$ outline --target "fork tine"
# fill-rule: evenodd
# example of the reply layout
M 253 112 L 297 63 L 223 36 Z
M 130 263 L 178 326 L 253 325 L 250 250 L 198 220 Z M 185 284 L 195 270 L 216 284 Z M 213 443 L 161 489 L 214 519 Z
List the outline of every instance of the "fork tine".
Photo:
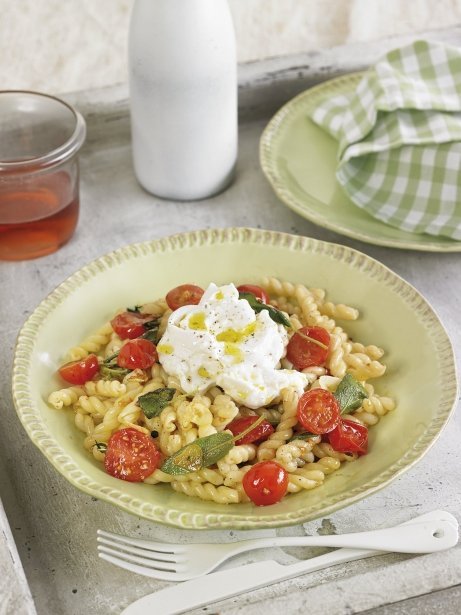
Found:
M 98 545 L 98 553 L 106 553 L 115 557 L 121 560 L 128 561 L 142 565 L 148 568 L 161 570 L 164 571 L 176 572 L 178 567 L 175 562 L 167 562 L 139 556 L 135 554 L 122 552 L 102 545 Z
M 167 543 L 157 542 L 144 539 L 134 538 L 98 529 L 97 532 L 98 535 L 106 538 L 112 539 L 118 542 L 136 546 L 150 550 L 165 553 L 176 553 L 183 550 L 180 545 Z
M 121 543 L 125 543 L 129 545 L 136 545 L 136 546 L 154 551 L 165 553 L 181 553 L 184 549 L 179 545 L 156 542 L 142 539 L 132 538 L 98 529 L 97 532 L 98 535 L 106 538 L 115 540 Z
M 97 542 L 100 544 L 115 548 L 119 552 L 125 552 L 142 556 L 146 561 L 149 560 L 167 562 L 183 562 L 184 558 L 180 554 L 168 553 L 153 551 L 147 549 L 129 545 L 128 543 L 120 543 L 98 535 Z
M 99 557 L 104 560 L 129 571 L 148 577 L 166 581 L 176 581 L 177 577 L 175 573 L 151 569 L 125 561 L 104 553 L 99 552 Z

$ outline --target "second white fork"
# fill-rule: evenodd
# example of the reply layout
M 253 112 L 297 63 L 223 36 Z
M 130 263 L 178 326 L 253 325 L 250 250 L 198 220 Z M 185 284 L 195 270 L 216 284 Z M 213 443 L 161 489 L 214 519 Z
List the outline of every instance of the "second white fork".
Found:
M 205 544 L 191 544 L 181 545 L 155 542 L 133 538 L 98 530 L 98 553 L 101 558 L 118 566 L 148 577 L 169 581 L 183 581 L 203 575 L 213 570 L 225 560 L 242 552 L 260 548 L 288 546 L 343 547 L 409 553 L 426 553 L 444 550 L 454 546 L 458 539 L 458 523 L 454 516 L 443 510 L 419 516 L 406 525 L 377 530 L 339 535 L 294 537 L 274 537 L 240 541 L 235 543 Z

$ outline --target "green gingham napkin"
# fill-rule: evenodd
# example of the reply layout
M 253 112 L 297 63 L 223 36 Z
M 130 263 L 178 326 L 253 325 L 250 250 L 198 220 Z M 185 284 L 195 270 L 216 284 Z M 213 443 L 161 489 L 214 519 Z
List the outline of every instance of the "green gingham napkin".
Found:
M 313 121 L 322 127 L 339 141 L 339 163 L 336 174 L 338 180 L 352 201 L 378 219 L 388 224 L 410 232 L 447 236 L 461 241 L 461 49 L 420 41 L 410 45 L 390 52 L 365 74 L 354 92 L 323 100 L 311 115 Z

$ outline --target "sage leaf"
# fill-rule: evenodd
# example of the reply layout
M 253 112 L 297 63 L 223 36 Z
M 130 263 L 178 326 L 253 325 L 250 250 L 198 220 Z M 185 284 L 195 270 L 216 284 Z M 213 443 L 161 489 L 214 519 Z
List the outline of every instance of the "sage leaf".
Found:
M 127 375 L 132 371 L 125 368 L 120 367 L 114 363 L 110 363 L 106 364 L 105 362 L 100 365 L 100 372 L 102 376 L 106 379 L 117 380 L 121 381 Z
M 156 318 L 149 321 L 143 323 L 143 326 L 147 329 L 158 329 L 159 327 L 159 320 L 160 319 Z
M 151 327 L 147 327 L 147 331 L 140 336 L 141 338 L 146 339 L 154 343 L 155 344 L 157 344 L 159 337 L 158 332 L 159 330 L 158 323 L 155 323 L 157 324 Z M 155 321 L 148 321 L 150 322 L 144 324 L 144 326 L 148 325 Z
M 117 351 L 111 355 L 105 359 L 104 358 L 103 365 L 112 366 L 117 365 L 116 359 L 117 359 L 119 352 L 120 351 Z
M 227 454 L 232 448 L 234 444 L 234 438 L 232 434 L 228 432 L 221 432 L 200 438 L 183 447 L 166 460 L 160 469 L 167 474 L 176 475 L 184 475 L 212 465 Z
M 334 394 L 340 406 L 341 414 L 345 414 L 360 407 L 364 399 L 369 396 L 364 388 L 351 374 L 347 373 L 340 382 Z
M 234 445 L 235 439 L 232 433 L 226 432 L 221 432 L 200 439 L 200 445 L 204 453 L 203 460 L 203 467 L 208 467 L 216 462 L 227 454 L 231 450 Z
M 267 310 L 271 319 L 275 322 L 283 325 L 288 328 L 291 328 L 291 324 L 289 320 L 284 313 L 272 306 L 266 304 L 258 300 L 252 293 L 240 292 L 238 298 L 247 300 L 250 305 L 256 314 L 263 310 Z
M 161 471 L 174 476 L 188 474 L 192 472 L 200 470 L 203 466 L 203 451 L 199 444 L 196 441 L 182 448 L 166 460 L 161 467 Z
M 287 441 L 290 442 L 296 440 L 307 440 L 313 437 L 317 437 L 317 435 L 309 432 L 300 432 L 295 434 Z
M 120 367 L 117 363 L 117 359 L 119 352 L 119 350 L 105 359 L 100 366 L 100 372 L 103 377 L 107 379 L 116 380 L 120 381 L 133 370 L 128 369 Z
M 137 403 L 143 411 L 145 416 L 149 419 L 158 416 L 173 398 L 176 391 L 176 388 L 160 388 L 138 397 Z

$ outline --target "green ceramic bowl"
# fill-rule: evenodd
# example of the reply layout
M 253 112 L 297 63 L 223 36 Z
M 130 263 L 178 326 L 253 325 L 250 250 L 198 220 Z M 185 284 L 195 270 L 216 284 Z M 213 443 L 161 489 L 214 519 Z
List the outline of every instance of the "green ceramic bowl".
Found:
M 225 229 L 194 232 L 125 247 L 98 259 L 80 269 L 43 300 L 26 322 L 19 334 L 14 363 L 13 392 L 18 415 L 31 439 L 61 474 L 83 492 L 112 503 L 129 512 L 154 521 L 185 528 L 268 528 L 298 523 L 329 514 L 381 489 L 418 461 L 435 441 L 449 417 L 456 399 L 457 385 L 453 353 L 447 334 L 433 310 L 415 289 L 383 265 L 361 253 L 343 246 L 276 232 L 247 229 Z M 362 318 L 346 327 L 353 337 L 367 344 L 374 343 L 386 349 L 387 374 L 380 381 L 378 392 L 396 397 L 399 406 L 370 431 L 370 453 L 352 464 L 345 464 L 319 488 L 290 496 L 274 506 L 256 507 L 251 504 L 220 505 L 175 493 L 169 486 L 126 483 L 107 475 L 82 446 L 83 434 L 74 427 L 71 412 L 53 410 L 45 401 L 50 391 L 60 386 L 54 375 L 65 351 L 93 331 L 112 315 L 115 309 L 161 296 L 180 283 L 191 282 L 205 286 L 210 282 L 257 282 L 265 274 L 326 289 L 330 300 L 354 305 L 361 310 Z

